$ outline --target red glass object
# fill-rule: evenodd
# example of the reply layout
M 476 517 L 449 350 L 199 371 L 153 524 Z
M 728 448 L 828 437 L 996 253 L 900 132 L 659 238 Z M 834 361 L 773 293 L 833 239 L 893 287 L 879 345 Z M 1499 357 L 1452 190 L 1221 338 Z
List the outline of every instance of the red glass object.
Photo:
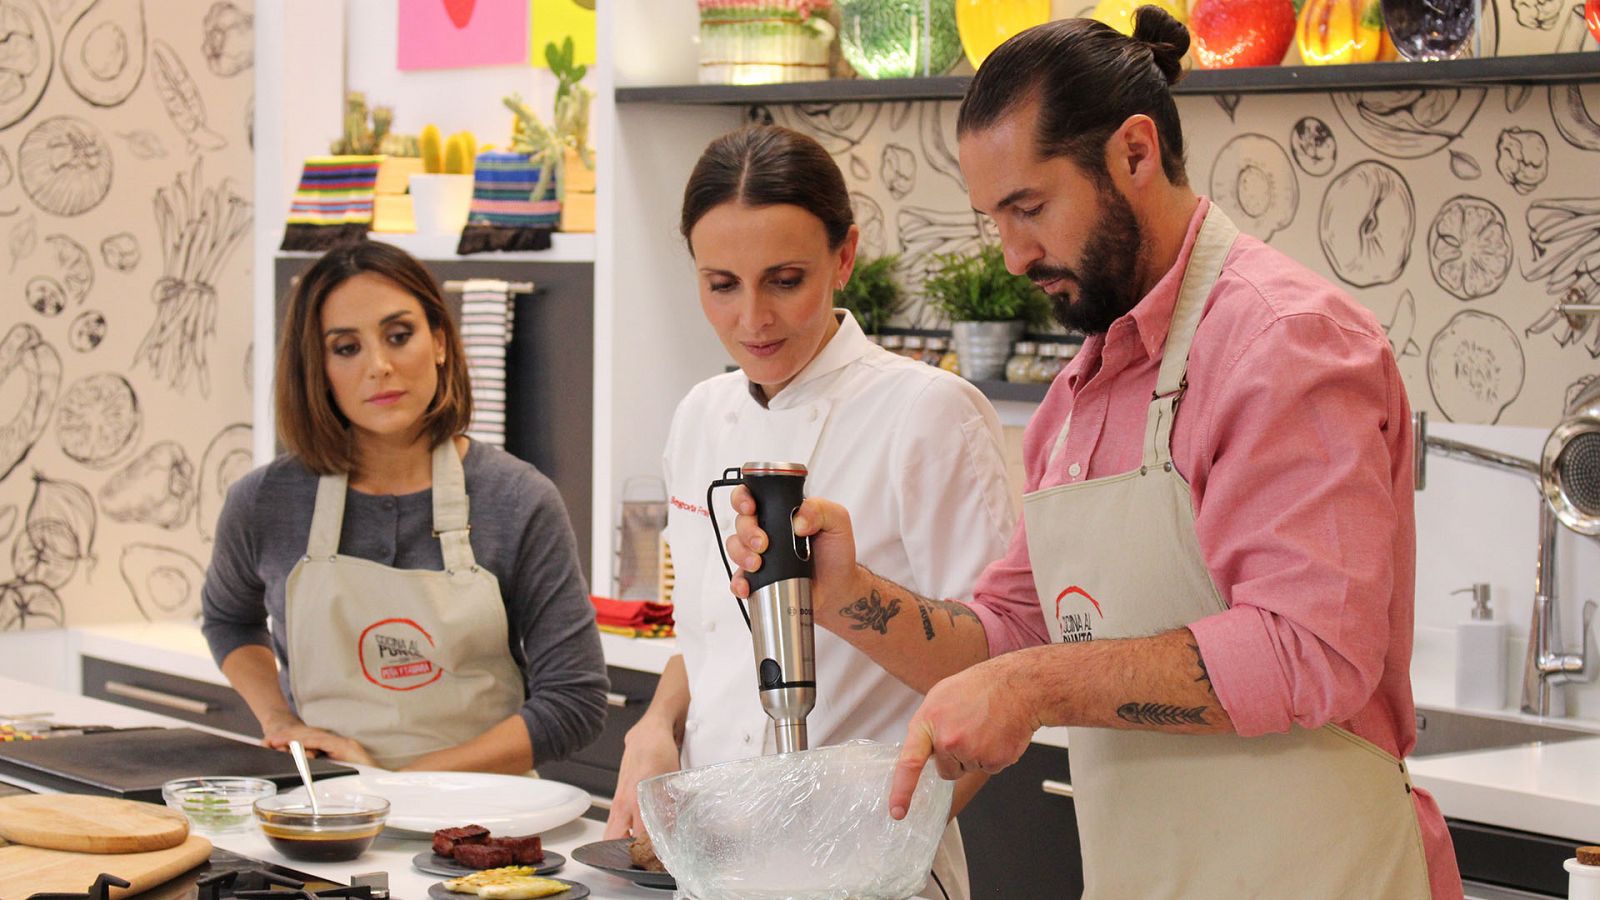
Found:
M 1296 16 L 1292 0 L 1196 0 L 1190 7 L 1188 24 L 1193 40 L 1192 47 L 1199 68 L 1212 69 L 1279 65 L 1294 38 Z
M 1600 41 L 1600 0 L 1587 0 L 1584 12 L 1587 26 L 1596 41 Z

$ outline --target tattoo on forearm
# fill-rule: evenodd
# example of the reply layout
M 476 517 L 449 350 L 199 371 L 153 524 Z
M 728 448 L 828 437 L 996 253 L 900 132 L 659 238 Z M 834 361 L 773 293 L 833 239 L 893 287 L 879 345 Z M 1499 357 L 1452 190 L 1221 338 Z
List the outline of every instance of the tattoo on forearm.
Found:
M 1205 661 L 1202 656 L 1197 644 L 1191 643 L 1188 647 L 1194 652 L 1199 671 L 1199 677 L 1194 679 L 1195 683 L 1199 683 L 1204 682 L 1209 690 L 1214 694 L 1214 690 Z
M 946 615 L 952 628 L 958 617 L 968 617 L 977 622 L 981 621 L 970 607 L 957 601 L 936 601 L 913 596 L 921 619 L 926 640 L 932 641 L 935 637 L 934 620 L 937 613 L 942 611 Z
M 859 598 L 841 611 L 841 615 L 856 622 L 850 627 L 854 630 L 872 629 L 882 635 L 887 633 L 888 620 L 899 613 L 901 605 L 900 598 L 891 598 L 886 605 L 879 591 L 872 589 L 869 597 Z
M 1184 707 L 1168 704 L 1144 703 L 1134 703 L 1130 702 L 1118 707 L 1116 713 L 1119 718 L 1134 724 L 1160 726 L 1203 725 L 1209 724 L 1204 716 L 1208 708 L 1204 706 L 1192 707 Z

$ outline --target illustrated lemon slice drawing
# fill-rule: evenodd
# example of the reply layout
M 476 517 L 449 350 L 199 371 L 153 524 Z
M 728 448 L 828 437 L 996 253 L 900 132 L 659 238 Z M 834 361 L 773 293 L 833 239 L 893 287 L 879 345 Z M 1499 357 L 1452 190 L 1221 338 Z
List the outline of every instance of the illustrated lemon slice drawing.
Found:
M 1510 271 L 1513 259 L 1510 235 L 1504 216 L 1496 206 L 1480 198 L 1461 195 L 1444 204 L 1429 230 L 1427 243 L 1431 270 L 1438 284 L 1458 299 L 1473 300 L 1492 293 L 1500 288 Z

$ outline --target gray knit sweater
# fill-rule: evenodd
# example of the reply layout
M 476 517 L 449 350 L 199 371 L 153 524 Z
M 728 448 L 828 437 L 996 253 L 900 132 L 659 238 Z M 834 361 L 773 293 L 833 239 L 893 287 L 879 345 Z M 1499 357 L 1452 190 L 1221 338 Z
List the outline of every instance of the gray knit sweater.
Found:
M 497 576 L 507 611 L 510 651 L 525 677 L 525 701 L 519 712 L 528 730 L 536 764 L 562 760 L 598 737 L 605 720 L 608 683 L 602 651 L 567 512 L 553 483 L 531 465 L 489 445 L 472 442 L 462 464 L 470 503 L 471 543 L 477 563 Z M 203 592 L 203 631 L 217 664 L 238 647 L 254 643 L 271 647 L 280 665 L 280 684 L 292 705 L 285 635 L 285 586 L 291 570 L 306 550 L 319 478 L 295 458 L 285 456 L 248 474 L 231 488 L 216 527 L 216 541 Z M 440 542 L 432 536 L 432 490 L 400 496 L 375 496 L 352 490 L 347 495 L 339 552 L 400 569 L 443 569 Z

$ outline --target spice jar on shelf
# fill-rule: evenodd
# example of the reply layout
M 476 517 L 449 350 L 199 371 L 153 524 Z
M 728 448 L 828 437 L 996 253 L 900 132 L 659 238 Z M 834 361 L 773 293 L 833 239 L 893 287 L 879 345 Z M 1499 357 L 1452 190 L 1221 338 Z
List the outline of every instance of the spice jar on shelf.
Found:
M 1034 369 L 1037 362 L 1036 356 L 1038 351 L 1037 345 L 1030 341 L 1018 341 L 1013 348 L 1013 353 L 1007 362 L 1005 368 L 1005 380 L 1014 383 L 1028 383 L 1035 380 Z
M 945 337 L 928 337 L 920 360 L 930 365 L 939 366 L 942 360 L 948 351 L 948 341 Z
M 915 335 L 905 336 L 900 354 L 901 356 L 920 361 L 924 348 L 924 338 Z
M 1061 356 L 1061 350 L 1064 345 L 1054 342 L 1040 343 L 1037 366 L 1035 368 L 1036 380 L 1042 383 L 1051 383 L 1064 367 L 1066 362 Z

